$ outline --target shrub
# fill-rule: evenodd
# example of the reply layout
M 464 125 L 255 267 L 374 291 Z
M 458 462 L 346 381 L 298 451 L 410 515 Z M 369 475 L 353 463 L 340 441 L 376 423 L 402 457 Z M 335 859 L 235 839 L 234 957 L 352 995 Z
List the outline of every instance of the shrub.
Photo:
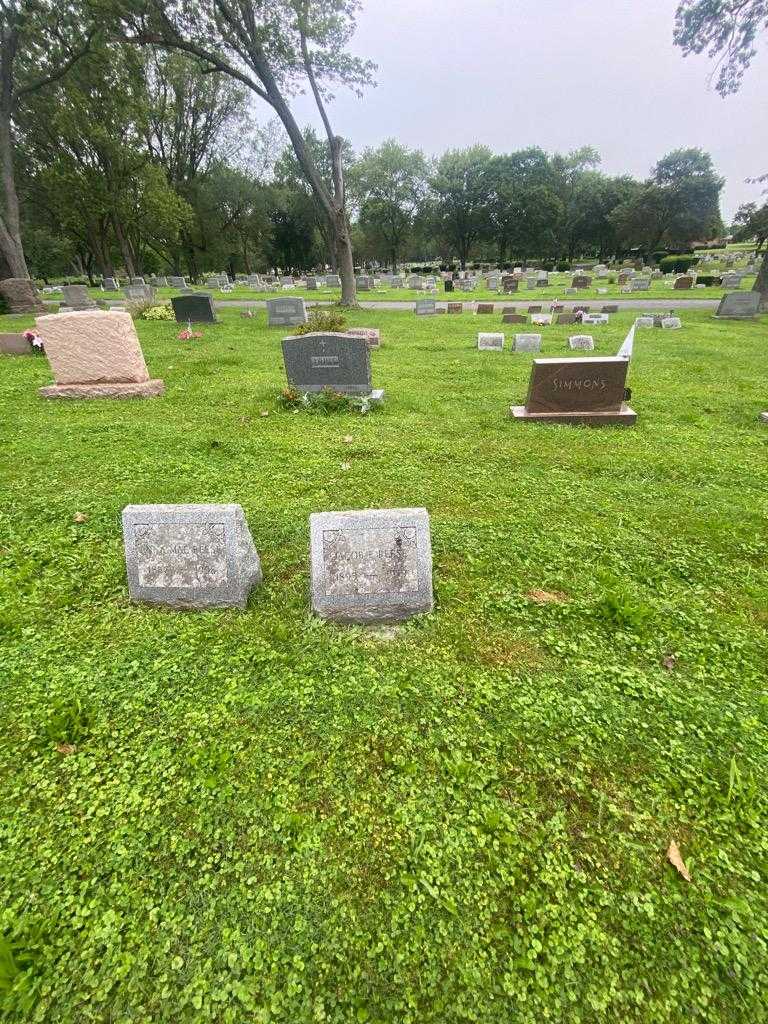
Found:
M 554 267 L 554 263 L 551 261 L 543 261 L 541 264 L 541 269 L 548 273 L 553 271 Z
M 170 304 L 161 304 L 159 305 L 149 305 L 142 314 L 141 319 L 149 321 L 158 321 L 175 322 L 175 315 Z
M 347 325 L 345 317 L 339 311 L 320 311 L 313 313 L 305 324 L 300 325 L 295 328 L 295 335 L 303 335 L 316 332 L 343 332 Z
M 570 263 L 566 260 L 561 260 L 557 262 L 556 267 L 557 272 L 561 272 L 562 273 L 567 272 L 570 268 Z
M 662 258 L 659 265 L 661 270 L 665 273 L 685 273 L 692 267 L 699 263 L 699 257 L 691 255 L 672 255 Z

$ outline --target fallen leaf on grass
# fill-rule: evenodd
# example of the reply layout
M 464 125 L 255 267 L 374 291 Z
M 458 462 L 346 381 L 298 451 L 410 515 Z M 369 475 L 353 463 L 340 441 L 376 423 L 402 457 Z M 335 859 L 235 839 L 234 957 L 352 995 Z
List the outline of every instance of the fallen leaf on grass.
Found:
M 682 858 L 680 851 L 675 841 L 671 839 L 667 853 L 667 858 L 670 862 L 684 879 L 690 883 L 691 877 Z
M 353 439 L 353 435 L 345 435 L 343 439 L 344 443 L 348 443 L 346 444 L 352 443 Z
M 352 465 L 348 462 L 342 462 L 340 465 L 341 470 L 346 471 L 350 470 Z
M 260 415 L 263 417 L 267 417 L 269 416 L 269 412 L 267 411 L 262 411 Z
M 563 592 L 558 591 L 550 592 L 539 589 L 533 589 L 526 594 L 528 598 L 538 603 L 562 603 L 569 600 L 568 595 Z
M 73 521 L 76 523 L 81 524 L 87 521 L 87 515 L 78 511 L 73 517 Z
M 61 743 L 56 746 L 56 751 L 60 754 L 67 756 L 75 753 L 77 749 L 76 746 L 66 743 Z

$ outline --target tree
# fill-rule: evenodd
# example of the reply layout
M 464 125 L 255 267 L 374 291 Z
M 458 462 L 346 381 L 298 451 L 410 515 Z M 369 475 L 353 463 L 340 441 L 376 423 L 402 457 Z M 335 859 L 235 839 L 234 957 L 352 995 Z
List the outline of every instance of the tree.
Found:
M 310 198 L 314 212 L 314 228 L 323 240 L 327 258 L 334 271 L 338 271 L 338 261 L 336 248 L 325 209 L 302 172 L 292 146 L 286 146 L 275 161 L 273 172 L 274 180 L 284 193 L 295 191 L 301 192 Z M 333 189 L 333 172 L 328 148 L 311 127 L 306 127 L 303 134 L 304 143 L 314 162 L 322 179 L 329 189 Z M 340 156 L 344 179 L 348 180 L 354 161 L 354 153 L 349 140 L 341 139 Z
M 735 213 L 733 229 L 734 241 L 739 242 L 756 241 L 756 253 L 760 254 L 768 238 L 768 202 L 759 207 L 756 203 L 743 204 Z
M 28 99 L 64 77 L 89 49 L 95 33 L 79 4 L 75 2 L 61 5 L 51 0 L 1 0 L 0 5 L 0 171 L 2 175 L 2 194 L 0 198 L 0 277 L 29 278 L 21 234 L 21 211 L 16 181 L 14 143 L 14 124 L 20 108 Z
M 682 0 L 677 9 L 673 42 L 683 50 L 684 56 L 706 52 L 716 63 L 712 73 L 718 72 L 716 88 L 722 97 L 738 92 L 745 73 L 757 52 L 755 45 L 758 34 L 768 28 L 768 0 Z
M 365 149 L 354 166 L 350 178 L 350 188 L 360 208 L 360 224 L 365 234 L 391 263 L 393 271 L 397 271 L 397 265 L 405 244 L 413 230 L 415 220 L 427 191 L 427 161 L 421 151 L 408 149 L 393 139 L 388 139 L 376 149 Z
M 286 130 L 303 173 L 321 205 L 328 220 L 342 281 L 342 304 L 356 304 L 354 265 L 348 217 L 342 158 L 342 139 L 334 133 L 326 108 L 332 85 L 342 84 L 358 90 L 370 82 L 375 65 L 348 54 L 347 47 L 353 33 L 360 0 L 170 0 L 139 0 L 131 13 L 122 2 L 115 4 L 114 13 L 122 18 L 127 40 L 185 52 L 201 60 L 207 70 L 227 75 L 241 83 L 273 108 Z M 290 97 L 303 86 L 311 91 L 325 130 L 333 184 L 328 188 L 289 106 Z
M 488 164 L 485 175 L 487 194 L 488 235 L 495 242 L 499 264 L 503 264 L 508 253 L 522 259 L 534 253 L 540 254 L 552 248 L 555 230 L 563 215 L 563 206 L 552 187 L 552 175 L 550 163 L 546 153 L 536 146 L 513 153 L 492 157 Z
M 430 182 L 432 194 L 435 223 L 438 232 L 455 252 L 464 268 L 474 245 L 487 232 L 489 222 L 488 195 L 486 181 L 489 164 L 492 158 L 491 150 L 484 146 L 476 145 L 463 150 L 448 150 L 439 160 Z

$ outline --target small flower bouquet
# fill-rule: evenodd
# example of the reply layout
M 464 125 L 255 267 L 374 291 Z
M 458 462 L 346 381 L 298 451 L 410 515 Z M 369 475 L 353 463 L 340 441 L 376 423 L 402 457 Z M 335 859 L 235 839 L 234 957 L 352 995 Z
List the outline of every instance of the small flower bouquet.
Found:
M 44 346 L 43 339 L 32 330 L 31 329 L 24 332 L 23 336 L 30 344 L 34 352 L 39 353 L 44 353 Z

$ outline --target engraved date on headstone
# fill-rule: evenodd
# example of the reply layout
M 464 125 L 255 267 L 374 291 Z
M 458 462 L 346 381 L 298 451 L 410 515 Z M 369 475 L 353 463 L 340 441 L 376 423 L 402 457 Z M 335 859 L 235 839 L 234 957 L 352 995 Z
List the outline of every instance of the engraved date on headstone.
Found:
M 418 589 L 417 527 L 362 529 L 328 530 L 323 531 L 323 557 L 326 583 L 325 596 L 356 595 L 399 594 L 415 593 Z
M 227 581 L 227 566 L 225 528 L 224 523 L 179 524 L 135 524 L 135 543 L 138 566 L 138 581 L 141 586 L 194 588 L 225 585 Z

